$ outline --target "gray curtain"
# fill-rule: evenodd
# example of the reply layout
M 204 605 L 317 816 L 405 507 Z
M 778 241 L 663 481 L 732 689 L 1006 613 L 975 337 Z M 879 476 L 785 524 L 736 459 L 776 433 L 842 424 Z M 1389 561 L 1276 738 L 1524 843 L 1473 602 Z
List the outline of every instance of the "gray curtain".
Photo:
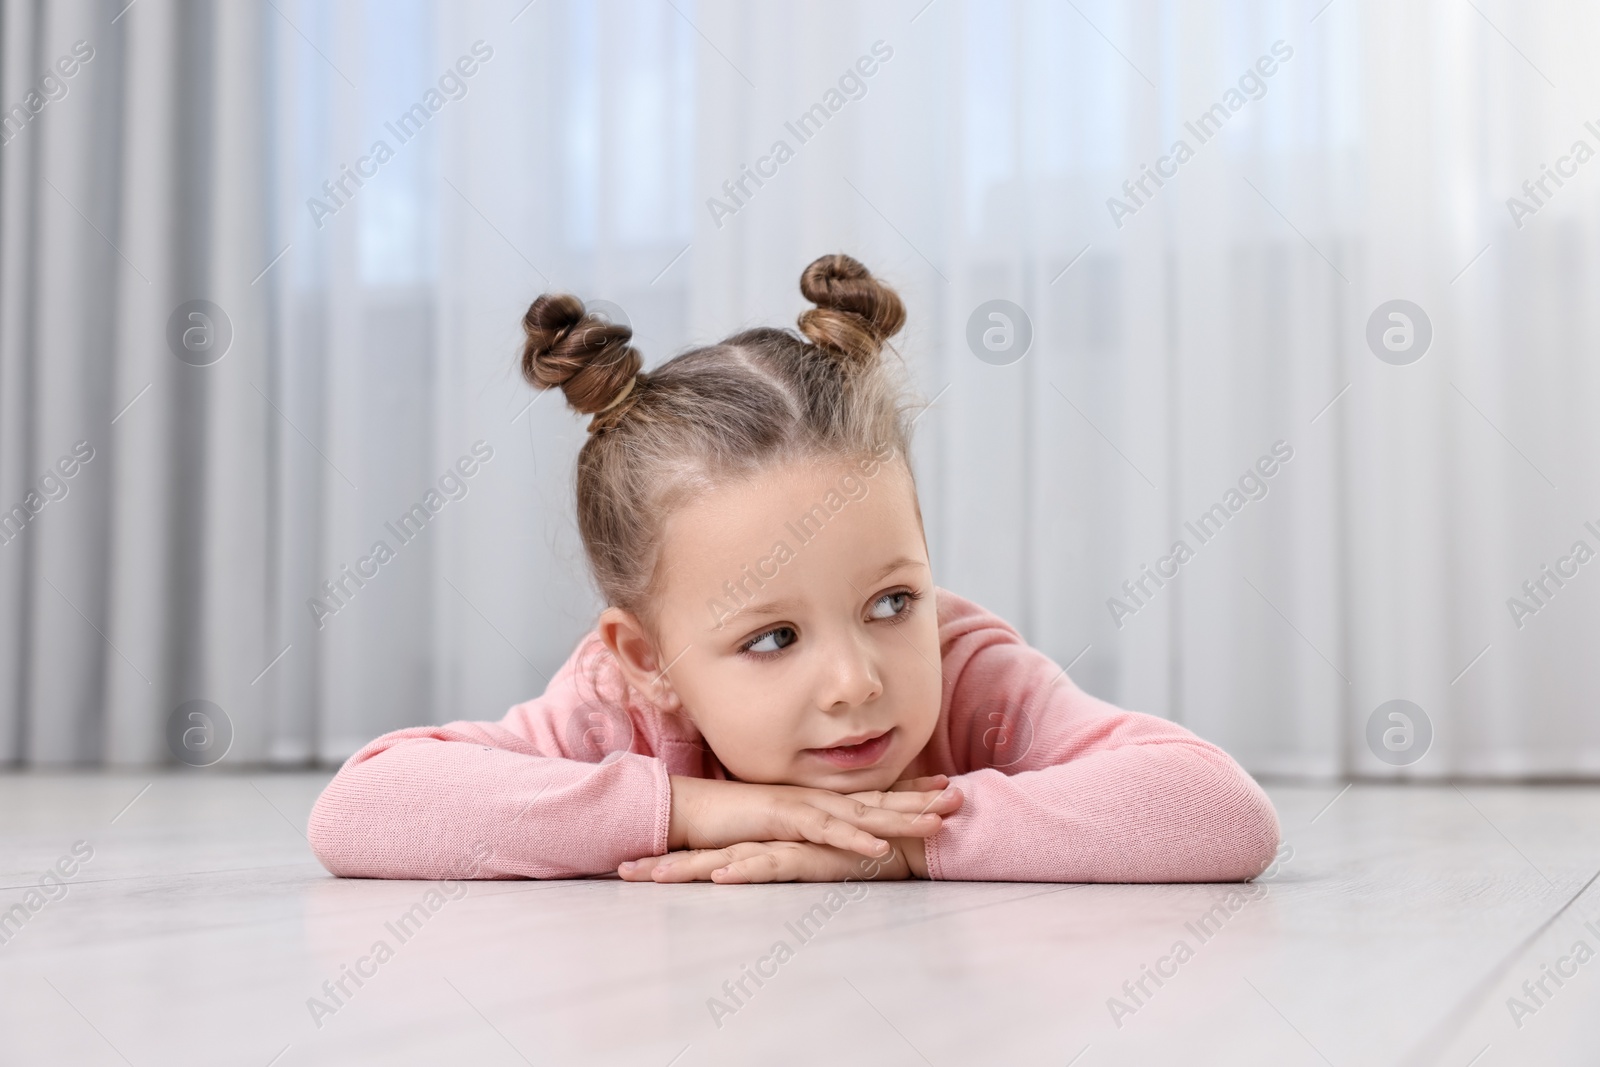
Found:
M 270 589 L 275 458 L 280 431 L 255 389 L 275 390 L 270 287 L 251 283 L 271 255 L 265 197 L 271 125 L 261 6 L 197 4 L 7 3 L 0 10 L 0 82 L 9 120 L 0 163 L 0 495 L 10 521 L 0 553 L 0 757 L 31 764 L 102 762 L 143 763 L 169 759 L 162 733 L 170 711 L 196 697 L 236 709 L 236 755 L 263 754 L 268 702 L 250 680 L 270 658 L 275 612 Z M 205 319 L 221 361 L 202 367 L 178 359 L 167 341 L 173 314 L 194 300 L 226 309 Z M 191 333 L 189 360 L 205 361 L 207 341 Z
M 493 717 L 541 690 L 598 609 L 573 526 L 570 477 L 584 422 L 526 389 L 513 372 L 520 314 L 538 291 L 561 288 L 621 306 L 649 363 L 751 324 L 793 322 L 799 269 L 819 253 L 848 249 L 901 288 L 911 312 L 901 346 L 931 410 L 919 421 L 916 457 L 937 582 L 998 611 L 1098 696 L 1184 722 L 1262 774 L 1590 776 L 1600 771 L 1600 678 L 1588 649 L 1600 620 L 1600 582 L 1587 562 L 1559 586 L 1540 576 L 1583 540 L 1600 549 L 1597 327 L 1584 302 L 1600 260 L 1590 163 L 1519 215 L 1507 203 L 1590 130 L 1560 101 L 1597 99 L 1593 14 L 1531 7 L 1510 27 L 1497 11 L 1459 4 L 916 0 L 892 4 L 544 0 L 0 3 L 0 105 L 11 119 L 0 156 L 0 760 L 21 764 L 206 762 L 227 730 L 226 764 L 331 762 L 398 725 Z M 1025 357 L 999 366 L 967 342 L 973 312 L 995 298 L 1023 307 L 1034 333 Z M 1422 761 L 1388 762 L 1367 738 L 1374 713 L 1395 698 L 1424 709 L 1435 737 Z M 1425 308 L 1433 337 L 1420 361 L 1388 362 L 1367 335 L 1374 314 L 1396 299 Z M 1185 531 L 1281 440 L 1294 456 L 1203 545 Z M 1187 536 L 1195 553 L 1167 584 L 1133 603 L 1125 589 Z M 1161 186 L 1125 191 L 1181 137 L 1194 149 Z M 727 190 L 781 138 L 793 152 L 735 201 Z M 831 116 L 802 140 L 789 127 L 821 103 Z M 1203 141 L 1187 127 L 1219 106 L 1226 115 Z

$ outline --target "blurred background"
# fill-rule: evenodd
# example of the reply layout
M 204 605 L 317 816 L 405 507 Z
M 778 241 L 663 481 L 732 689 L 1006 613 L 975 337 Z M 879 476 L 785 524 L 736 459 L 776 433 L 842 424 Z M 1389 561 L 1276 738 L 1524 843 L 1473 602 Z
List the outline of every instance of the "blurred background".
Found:
M 571 474 L 586 421 L 523 385 L 515 369 L 521 314 L 540 291 L 571 290 L 631 322 L 648 366 L 752 324 L 793 324 L 801 268 L 822 252 L 849 251 L 902 291 L 910 313 L 899 347 L 924 398 L 914 459 L 938 584 L 1000 613 L 1097 696 L 1182 722 L 1267 777 L 1585 778 L 1600 773 L 1600 561 L 1600 363 L 1595 359 L 1600 175 L 1600 11 L 1578 3 L 1178 0 L 748 4 L 686 0 L 0 2 L 0 760 L 14 767 L 173 764 L 183 730 L 205 729 L 213 765 L 331 765 L 393 727 L 489 718 L 540 692 L 599 611 L 572 517 Z

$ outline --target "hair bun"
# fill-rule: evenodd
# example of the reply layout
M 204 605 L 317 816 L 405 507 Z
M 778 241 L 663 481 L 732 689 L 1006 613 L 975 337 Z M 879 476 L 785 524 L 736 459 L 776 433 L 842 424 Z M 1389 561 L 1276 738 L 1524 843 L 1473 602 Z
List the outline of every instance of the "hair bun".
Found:
M 583 303 L 571 294 L 542 294 L 530 306 L 523 319 L 525 337 L 520 370 L 529 384 L 539 389 L 561 387 L 570 406 L 580 413 L 593 414 L 605 410 L 631 388 L 643 362 L 641 354 L 630 344 L 632 329 L 587 312 Z M 621 407 L 606 413 L 611 419 L 620 414 Z
M 904 325 L 906 315 L 904 305 L 895 291 L 874 278 L 862 263 L 846 254 L 831 254 L 816 259 L 802 273 L 800 287 L 803 295 L 818 306 L 801 314 L 798 321 L 801 332 L 814 344 L 838 355 L 853 364 L 868 364 L 878 356 L 885 342 Z

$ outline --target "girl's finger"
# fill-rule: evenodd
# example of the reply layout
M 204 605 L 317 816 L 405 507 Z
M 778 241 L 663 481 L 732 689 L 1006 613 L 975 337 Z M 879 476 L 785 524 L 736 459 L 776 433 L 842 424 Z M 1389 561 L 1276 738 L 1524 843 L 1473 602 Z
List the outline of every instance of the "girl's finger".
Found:
M 949 776 L 942 774 L 902 780 L 895 783 L 889 787 L 889 791 L 920 791 L 941 790 L 949 784 Z
M 686 882 L 709 878 L 710 871 L 731 861 L 733 857 L 731 849 L 702 850 L 670 859 L 665 859 L 653 867 L 650 873 L 651 880 L 657 882 Z
M 854 810 L 841 806 L 839 814 L 805 803 L 786 805 L 781 813 L 787 832 L 777 837 L 794 837 L 817 844 L 829 845 L 871 857 L 888 855 L 891 850 L 890 844 L 857 824 L 867 822 L 883 825 L 883 820 L 870 816 L 877 809 L 839 796 L 840 804 L 853 806 Z M 887 836 L 895 836 L 895 831 L 881 831 Z
M 616 871 L 621 879 L 632 881 L 650 881 L 652 869 L 666 857 L 660 856 L 651 856 L 620 863 Z
M 814 798 L 786 806 L 782 816 L 788 820 L 784 825 L 785 833 L 772 835 L 776 839 L 802 840 L 851 851 L 872 858 L 884 858 L 893 852 L 886 839 L 897 837 L 926 837 L 937 833 L 943 823 L 939 812 L 898 811 L 825 791 L 818 791 Z M 896 804 L 904 803 L 920 794 L 903 793 L 883 795 L 896 798 Z
M 900 837 L 926 837 L 937 833 L 942 825 L 941 816 L 958 807 L 963 800 L 958 790 L 948 789 L 938 793 L 888 792 L 869 794 L 880 803 L 868 803 L 856 798 L 821 789 L 809 789 L 776 796 L 763 821 L 773 828 L 768 840 L 800 840 L 847 850 L 875 859 L 892 853 L 886 839 Z
M 766 846 L 753 842 L 742 842 L 720 849 L 685 852 L 662 857 L 663 862 L 656 864 L 650 872 L 651 879 L 657 882 L 684 882 L 710 879 L 712 871 L 758 852 Z
M 947 815 L 959 808 L 964 801 L 964 795 L 958 786 L 915 791 L 906 790 L 898 791 L 870 792 L 850 794 L 850 798 L 887 811 L 914 815 L 928 813 Z
M 711 851 L 718 849 L 685 848 L 662 856 L 645 856 L 619 864 L 615 871 L 626 881 L 650 881 L 650 876 L 656 868 Z
M 653 871 L 658 867 L 698 855 L 702 852 L 715 850 L 680 850 L 662 855 L 645 857 L 620 864 L 618 868 L 618 875 L 625 880 L 642 881 L 651 881 Z
M 697 855 L 702 852 L 715 850 L 681 850 L 662 855 L 645 857 L 619 864 L 618 875 L 625 880 L 642 881 L 651 881 L 653 872 L 657 867 Z
M 766 883 L 805 880 L 809 865 L 814 863 L 816 856 L 815 849 L 772 847 L 763 852 L 734 861 L 711 872 L 711 880 L 720 884 Z
M 914 817 L 926 814 L 946 815 L 952 812 L 963 804 L 964 796 L 958 787 L 951 786 L 940 790 L 912 791 L 886 791 L 851 795 L 843 798 L 852 807 L 846 817 L 859 826 L 884 836 L 908 836 L 904 829 Z M 837 814 L 840 810 L 837 802 L 825 801 L 820 805 Z M 868 811 L 859 814 L 854 811 L 853 803 L 864 803 Z

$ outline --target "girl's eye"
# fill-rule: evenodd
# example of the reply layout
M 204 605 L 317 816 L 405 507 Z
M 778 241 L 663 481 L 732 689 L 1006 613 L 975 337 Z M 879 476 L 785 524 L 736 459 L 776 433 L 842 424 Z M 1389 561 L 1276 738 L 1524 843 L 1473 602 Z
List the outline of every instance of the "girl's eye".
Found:
M 874 603 L 872 617 L 880 620 L 897 618 L 909 613 L 912 602 L 920 598 L 919 594 L 904 590 L 896 592 L 885 594 Z M 887 603 L 894 601 L 899 601 L 903 602 L 902 606 L 890 610 L 888 614 L 880 614 L 878 609 Z
M 796 634 L 792 627 L 782 626 L 766 632 L 742 647 L 744 651 L 758 654 L 773 654 L 793 643 L 796 638 Z
M 740 651 L 758 658 L 773 656 L 798 641 L 797 631 L 791 626 L 784 625 L 775 627 L 740 646 Z M 903 590 L 881 595 L 873 604 L 870 618 L 875 621 L 898 621 L 910 616 L 913 603 L 921 598 L 922 594 L 911 590 Z

